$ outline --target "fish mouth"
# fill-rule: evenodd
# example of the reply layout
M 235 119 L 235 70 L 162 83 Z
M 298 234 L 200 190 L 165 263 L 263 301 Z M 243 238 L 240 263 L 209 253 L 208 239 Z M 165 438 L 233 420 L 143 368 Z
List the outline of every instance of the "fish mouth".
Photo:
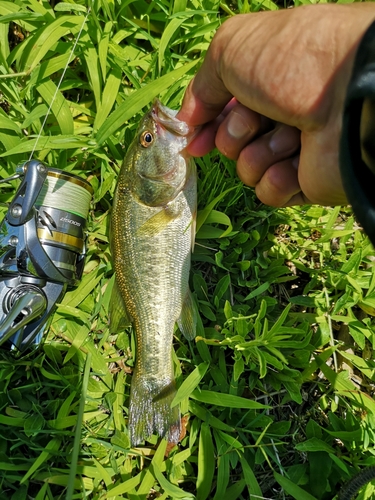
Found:
M 194 128 L 190 127 L 184 122 L 177 119 L 176 116 L 178 112 L 177 110 L 172 110 L 161 103 L 159 99 L 155 99 L 152 106 L 151 111 L 151 116 L 157 125 L 161 126 L 165 129 L 172 133 L 180 136 L 185 137 L 193 136 L 194 132 Z

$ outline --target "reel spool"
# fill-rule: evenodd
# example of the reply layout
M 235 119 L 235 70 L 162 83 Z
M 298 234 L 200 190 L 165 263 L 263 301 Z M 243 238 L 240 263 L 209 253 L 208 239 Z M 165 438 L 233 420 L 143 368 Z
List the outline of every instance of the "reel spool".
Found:
M 68 279 L 74 281 L 80 278 L 77 266 L 77 262 L 84 251 L 85 238 L 84 231 L 88 214 L 91 198 L 93 191 L 91 185 L 83 179 L 73 174 L 67 174 L 59 170 L 50 168 L 35 203 L 38 213 L 37 235 L 46 253 L 59 271 Z

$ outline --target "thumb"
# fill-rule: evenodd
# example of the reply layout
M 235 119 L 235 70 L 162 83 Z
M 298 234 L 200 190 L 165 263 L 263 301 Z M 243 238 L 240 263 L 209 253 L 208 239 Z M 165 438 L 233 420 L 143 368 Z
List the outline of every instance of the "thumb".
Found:
M 245 106 L 249 106 L 248 97 L 252 92 L 251 69 L 256 59 L 256 51 L 251 43 L 251 33 L 259 21 L 258 14 L 238 15 L 226 21 L 216 33 L 210 45 L 201 67 L 196 75 L 191 81 L 186 90 L 181 108 L 176 117 L 192 126 L 198 126 L 210 122 L 219 116 L 233 96 L 242 102 Z
M 226 88 L 220 78 L 216 75 L 217 82 L 213 85 L 212 79 L 209 76 L 215 72 L 208 66 L 213 66 L 212 61 L 208 54 L 199 72 L 190 82 L 186 90 L 181 108 L 177 116 L 178 119 L 187 123 L 192 126 L 198 126 L 209 122 L 219 116 L 220 114 L 232 97 L 230 93 Z

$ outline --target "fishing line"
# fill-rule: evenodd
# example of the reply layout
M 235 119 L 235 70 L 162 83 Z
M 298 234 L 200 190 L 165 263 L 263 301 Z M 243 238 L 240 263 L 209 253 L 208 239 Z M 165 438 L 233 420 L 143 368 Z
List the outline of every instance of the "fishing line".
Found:
M 66 64 L 55 91 L 48 109 L 42 124 L 29 158 L 29 162 L 33 156 L 45 125 L 48 117 L 52 109 L 52 107 L 56 98 L 60 88 L 63 81 L 68 67 L 72 59 L 74 52 L 79 40 L 87 20 L 90 13 L 91 8 L 89 7 L 77 37 L 75 41 Z
M 49 169 L 47 176 L 36 201 L 36 206 L 45 206 L 65 211 L 79 216 L 86 220 L 88 214 L 92 193 L 92 189 L 90 184 L 84 180 L 71 174 L 64 174 L 60 171 Z
M 9 182 L 13 180 L 15 180 L 21 177 L 22 174 L 17 174 L 19 173 L 15 174 L 11 176 L 6 178 L 0 179 L 0 184 L 3 183 Z

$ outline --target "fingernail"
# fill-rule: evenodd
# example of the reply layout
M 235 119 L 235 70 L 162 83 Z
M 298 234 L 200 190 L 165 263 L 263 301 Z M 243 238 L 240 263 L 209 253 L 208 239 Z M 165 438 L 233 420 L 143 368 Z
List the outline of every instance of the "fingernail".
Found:
M 248 136 L 251 130 L 248 124 L 244 118 L 240 114 L 235 111 L 231 111 L 228 119 L 227 130 L 232 137 L 236 139 L 241 139 L 246 136 Z
M 274 154 L 277 154 L 287 152 L 295 148 L 296 146 L 296 138 L 295 134 L 283 128 L 276 129 L 271 138 L 269 143 L 269 147 Z

